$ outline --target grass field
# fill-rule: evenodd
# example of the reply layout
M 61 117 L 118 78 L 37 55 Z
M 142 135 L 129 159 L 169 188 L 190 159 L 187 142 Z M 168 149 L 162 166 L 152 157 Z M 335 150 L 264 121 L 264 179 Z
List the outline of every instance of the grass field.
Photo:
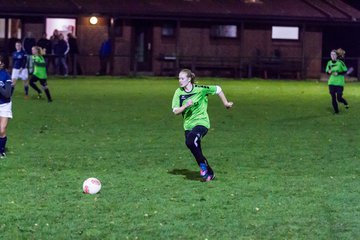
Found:
M 202 80 L 200 84 L 220 84 L 230 100 L 235 102 L 234 109 L 226 110 L 215 95 L 209 99 L 209 113 L 212 125 L 202 144 L 204 152 L 217 174 L 216 181 L 205 183 L 199 182 L 197 165 L 184 144 L 182 119 L 171 112 L 171 99 L 178 84 L 176 80 L 168 78 L 121 79 L 117 78 L 78 78 L 74 79 L 50 79 L 49 84 L 55 102 L 48 104 L 45 100 L 23 99 L 21 82 L 17 87 L 13 101 L 14 118 L 8 127 L 8 157 L 0 162 L 0 239 L 235 239 L 360 239 L 360 159 L 359 148 L 360 84 L 354 83 L 345 85 L 345 96 L 351 107 L 349 111 L 342 108 L 340 115 L 333 115 L 326 83 L 290 81 L 267 81 L 255 80 L 241 81 L 210 79 Z M 82 194 L 82 182 L 89 177 L 98 177 L 104 186 L 98 195 Z

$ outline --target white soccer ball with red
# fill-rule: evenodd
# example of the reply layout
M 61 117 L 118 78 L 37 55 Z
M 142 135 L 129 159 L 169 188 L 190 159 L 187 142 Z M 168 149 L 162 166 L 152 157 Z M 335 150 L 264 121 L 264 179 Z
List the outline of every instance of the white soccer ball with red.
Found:
M 97 178 L 93 178 L 93 177 L 85 180 L 83 184 L 83 192 L 87 194 L 94 194 L 98 193 L 101 189 L 101 183 Z

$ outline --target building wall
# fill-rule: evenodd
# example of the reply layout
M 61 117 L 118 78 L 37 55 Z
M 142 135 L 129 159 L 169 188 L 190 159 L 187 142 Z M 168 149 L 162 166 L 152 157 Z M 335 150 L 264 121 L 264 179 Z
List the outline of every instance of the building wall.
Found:
M 153 68 L 155 74 L 160 74 L 164 64 L 171 64 L 159 61 L 159 56 L 165 55 L 166 56 L 175 56 L 177 51 L 176 48 L 176 43 L 178 40 L 178 56 L 183 57 L 191 57 L 195 56 L 200 57 L 209 57 L 207 58 L 216 57 L 240 57 L 240 38 L 230 39 L 210 37 L 210 29 L 211 25 L 206 23 L 192 23 L 187 22 L 185 23 L 181 23 L 181 26 L 178 35 L 173 38 L 163 37 L 161 36 L 162 25 L 155 25 L 153 33 Z
M 260 55 L 260 57 L 270 57 L 274 56 L 274 51 L 279 50 L 282 58 L 291 58 L 301 60 L 302 56 L 302 44 L 304 44 L 305 64 L 306 77 L 315 78 L 319 78 L 321 69 L 322 36 L 321 29 L 307 28 L 303 37 L 300 30 L 300 37 L 299 41 L 277 41 L 271 39 L 271 25 L 255 26 L 251 25 L 244 28 L 244 45 L 243 56 L 247 58 L 251 61 Z M 305 43 L 301 43 L 303 39 Z
M 97 25 L 91 25 L 89 21 L 90 17 L 86 16 L 87 17 L 79 17 L 77 24 L 77 35 L 78 45 L 80 53 L 78 60 L 80 64 L 84 74 L 92 75 L 99 71 L 100 66 L 99 59 L 98 55 L 101 44 L 104 40 L 108 39 L 108 18 L 103 17 L 99 17 Z
M 322 60 L 321 61 L 322 54 L 322 38 L 323 34 L 321 30 L 322 29 L 310 29 L 306 31 L 305 36 L 304 48 L 305 52 L 306 60 L 306 68 L 307 78 L 314 78 L 319 79 L 322 71 L 323 73 L 324 71 L 322 64 L 321 66 Z
M 132 27 L 130 22 L 125 21 L 122 25 L 122 32 L 121 36 L 119 36 L 115 37 L 114 63 L 114 74 L 117 75 L 127 75 L 130 73 L 131 65 L 131 57 L 132 45 L 131 47 L 132 39 Z
M 23 27 L 24 33 L 23 31 L 23 36 L 28 36 L 26 35 L 30 32 L 32 37 L 36 39 L 36 40 L 40 39 L 42 35 L 45 30 L 45 23 L 25 23 Z

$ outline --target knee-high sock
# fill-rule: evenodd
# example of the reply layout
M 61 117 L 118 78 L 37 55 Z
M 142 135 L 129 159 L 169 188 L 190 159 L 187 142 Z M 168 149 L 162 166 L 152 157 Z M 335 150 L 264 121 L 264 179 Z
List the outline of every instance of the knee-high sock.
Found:
M 5 148 L 7 140 L 7 137 L 6 136 L 1 138 L 0 136 L 0 153 L 4 153 L 5 152 Z
M 34 82 L 30 82 L 30 86 L 39 94 L 41 94 L 41 91 L 38 87 Z
M 44 91 L 47 97 L 48 101 L 52 101 L 52 100 L 49 89 L 47 88 L 45 89 L 44 90 Z
M 337 98 L 338 102 L 340 102 L 344 104 L 344 105 L 348 105 L 347 101 L 344 99 L 342 94 L 337 94 Z
M 335 112 L 336 113 L 340 112 L 339 111 L 337 102 L 336 98 L 336 94 L 334 92 L 332 95 L 331 93 L 332 101 L 332 105 Z

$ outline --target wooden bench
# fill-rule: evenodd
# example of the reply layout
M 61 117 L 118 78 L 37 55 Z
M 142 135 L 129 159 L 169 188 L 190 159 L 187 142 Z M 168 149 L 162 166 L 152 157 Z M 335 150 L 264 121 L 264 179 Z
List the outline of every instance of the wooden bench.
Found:
M 241 77 L 241 73 L 242 69 L 241 62 L 239 58 L 211 57 L 179 57 L 179 68 L 187 68 L 191 69 L 195 73 L 199 72 L 202 73 L 210 73 L 211 76 L 218 76 L 237 77 Z
M 276 78 L 287 77 L 299 79 L 300 79 L 302 74 L 302 63 L 300 60 L 296 59 L 282 59 L 266 58 L 262 58 L 257 61 L 250 63 L 249 68 L 251 72 L 256 71 L 257 70 L 261 76 L 265 78 L 266 79 L 271 75 L 278 77 Z

